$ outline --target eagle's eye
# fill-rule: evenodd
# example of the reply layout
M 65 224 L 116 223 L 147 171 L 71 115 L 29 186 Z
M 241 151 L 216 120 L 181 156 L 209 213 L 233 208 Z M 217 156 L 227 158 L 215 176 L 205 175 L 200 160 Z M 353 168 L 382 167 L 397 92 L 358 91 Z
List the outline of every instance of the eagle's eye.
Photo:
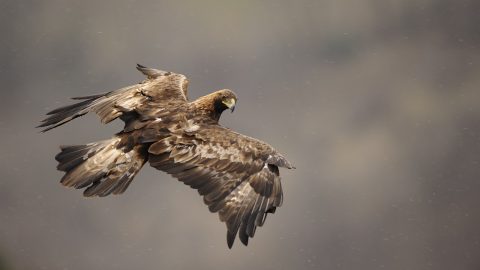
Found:
M 225 97 L 222 99 L 222 103 L 229 109 L 233 112 L 235 108 L 236 100 L 233 98 L 229 97 Z

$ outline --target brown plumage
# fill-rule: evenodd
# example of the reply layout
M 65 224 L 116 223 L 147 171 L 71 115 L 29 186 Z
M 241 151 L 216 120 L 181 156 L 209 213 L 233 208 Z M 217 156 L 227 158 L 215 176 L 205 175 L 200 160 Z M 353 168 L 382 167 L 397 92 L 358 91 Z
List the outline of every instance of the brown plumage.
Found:
M 237 97 L 231 90 L 220 90 L 191 102 L 187 101 L 187 92 L 188 80 L 184 75 L 158 70 L 137 65 L 137 69 L 148 77 L 143 82 L 104 94 L 74 98 L 80 102 L 51 111 L 39 127 L 46 131 L 64 124 L 91 111 L 98 114 L 103 124 L 119 118 L 125 122 L 125 128 L 109 140 L 83 145 L 61 147 L 61 151 L 55 158 L 59 163 L 57 169 L 66 172 L 61 181 L 62 185 L 84 190 L 84 196 L 103 196 L 123 193 L 141 168 L 148 160 L 150 165 L 169 174 L 198 191 L 211 212 L 218 212 L 221 221 L 227 224 L 227 242 L 230 249 L 237 235 L 246 246 L 249 238 L 253 237 L 257 226 L 262 226 L 268 213 L 272 213 L 281 205 L 283 196 L 278 167 L 294 168 L 287 160 L 268 144 L 232 131 L 219 125 L 218 120 L 225 109 L 234 109 Z

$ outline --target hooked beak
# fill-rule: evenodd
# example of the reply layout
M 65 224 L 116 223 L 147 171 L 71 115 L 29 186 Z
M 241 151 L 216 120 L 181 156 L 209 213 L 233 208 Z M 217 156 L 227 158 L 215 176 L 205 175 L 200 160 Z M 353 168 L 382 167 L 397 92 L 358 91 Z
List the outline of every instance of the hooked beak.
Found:
M 224 100 L 223 103 L 227 108 L 231 110 L 232 114 L 233 113 L 235 108 L 236 102 L 237 101 L 233 98 L 229 98 L 231 99 Z

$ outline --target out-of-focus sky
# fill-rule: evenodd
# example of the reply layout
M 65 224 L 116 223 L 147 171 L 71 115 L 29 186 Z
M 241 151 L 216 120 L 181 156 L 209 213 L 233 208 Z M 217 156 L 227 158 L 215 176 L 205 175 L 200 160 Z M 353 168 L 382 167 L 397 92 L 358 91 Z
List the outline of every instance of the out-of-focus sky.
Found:
M 480 2 L 471 0 L 259 1 L 7 1 L 0 2 L 0 100 L 0 171 L 0 269 L 390 269 L 480 269 L 480 15 Z M 45 134 L 34 128 L 47 111 L 70 102 L 67 98 L 113 90 L 143 80 L 135 68 L 136 63 L 182 73 L 189 77 L 191 99 L 221 88 L 232 88 L 240 98 L 235 113 L 223 115 L 221 123 L 240 132 L 269 142 L 293 162 L 298 170 L 281 170 L 285 197 L 283 206 L 270 216 L 247 248 L 237 242 L 232 250 L 227 249 L 225 225 L 209 212 L 196 192 L 166 174 L 146 166 L 123 195 L 104 198 L 84 199 L 80 191 L 63 188 L 58 182 L 63 174 L 55 170 L 56 163 L 53 158 L 61 144 L 80 144 L 108 138 L 123 127 L 119 121 L 103 127 L 95 115 L 89 115 Z

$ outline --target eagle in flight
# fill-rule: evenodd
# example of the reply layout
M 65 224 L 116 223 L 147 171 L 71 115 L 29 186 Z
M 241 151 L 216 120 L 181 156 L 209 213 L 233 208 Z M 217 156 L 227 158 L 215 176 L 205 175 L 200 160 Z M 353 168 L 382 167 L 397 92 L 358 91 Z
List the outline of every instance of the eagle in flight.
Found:
M 72 98 L 80 102 L 50 111 L 40 125 L 44 132 L 64 124 L 89 112 L 95 112 L 100 118 L 102 123 L 108 123 L 119 117 L 125 124 L 124 129 L 110 139 L 82 145 L 61 146 L 61 152 L 54 157 L 58 162 L 57 169 L 66 173 L 60 181 L 64 186 L 84 189 L 83 196 L 106 196 L 110 194 L 121 194 L 126 190 L 136 175 L 147 161 L 154 167 L 169 174 L 198 191 L 211 212 L 218 212 L 221 221 L 227 224 L 227 244 L 230 249 L 237 235 L 245 246 L 254 235 L 257 227 L 262 226 L 268 213 L 273 213 L 282 203 L 283 196 L 278 167 L 294 168 L 288 160 L 267 143 L 235 132 L 218 124 L 223 110 L 229 109 L 233 112 L 237 99 L 233 91 L 226 89 L 217 91 L 192 101 L 188 101 L 187 94 L 188 81 L 186 76 L 137 65 L 137 69 L 148 78 L 140 83 L 103 94 Z

